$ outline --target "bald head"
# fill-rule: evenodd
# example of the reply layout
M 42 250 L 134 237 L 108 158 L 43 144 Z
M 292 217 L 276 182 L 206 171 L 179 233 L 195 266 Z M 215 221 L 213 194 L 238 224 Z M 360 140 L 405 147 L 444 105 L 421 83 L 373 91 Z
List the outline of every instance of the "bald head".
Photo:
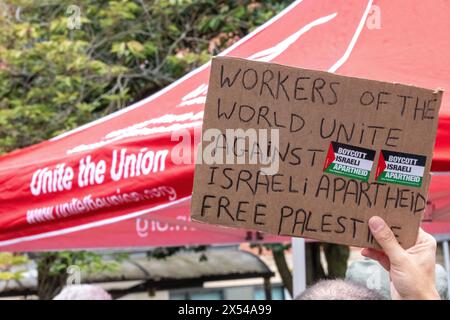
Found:
M 375 291 L 369 289 L 357 283 L 336 279 L 338 280 L 323 280 L 318 282 L 314 285 L 305 290 L 302 294 L 297 297 L 296 300 L 383 300 L 383 297 Z

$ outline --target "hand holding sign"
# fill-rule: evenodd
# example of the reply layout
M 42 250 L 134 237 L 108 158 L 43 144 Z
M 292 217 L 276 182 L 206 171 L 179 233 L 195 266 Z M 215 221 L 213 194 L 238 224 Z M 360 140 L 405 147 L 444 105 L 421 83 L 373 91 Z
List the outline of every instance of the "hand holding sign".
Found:
M 388 226 L 381 218 L 374 216 L 369 221 L 369 225 L 372 233 L 384 251 L 380 251 L 375 249 L 364 249 L 360 252 L 365 256 L 376 260 L 389 272 L 391 281 L 391 297 L 398 300 L 401 299 L 417 300 L 428 299 L 441 299 L 435 287 L 435 270 L 436 248 L 436 240 L 430 235 L 420 229 L 415 245 L 407 250 L 404 250 L 398 243 L 396 238 Z
M 387 223 L 403 247 L 408 248 L 415 243 L 421 216 L 425 208 L 432 154 L 442 93 L 410 86 L 346 77 L 328 73 L 232 58 L 213 58 L 203 126 L 203 139 L 200 148 L 201 163 L 196 165 L 191 214 L 192 220 L 232 227 L 252 229 L 281 235 L 307 237 L 337 243 L 368 247 L 377 247 L 368 225 L 369 218 L 379 214 Z

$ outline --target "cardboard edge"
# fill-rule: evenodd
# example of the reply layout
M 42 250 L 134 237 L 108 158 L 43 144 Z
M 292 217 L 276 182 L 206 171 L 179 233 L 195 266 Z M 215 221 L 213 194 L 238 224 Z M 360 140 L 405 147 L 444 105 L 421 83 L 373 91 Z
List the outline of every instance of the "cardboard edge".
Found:
M 434 89 L 422 87 L 416 85 L 392 81 L 385 81 L 376 79 L 372 79 L 347 75 L 343 74 L 330 72 L 322 70 L 303 68 L 301 67 L 284 64 L 273 62 L 264 62 L 237 57 L 227 56 L 215 56 L 211 58 L 213 63 L 214 60 L 234 60 L 249 61 L 254 63 L 263 64 L 267 64 L 284 67 L 291 68 L 311 72 L 311 71 L 320 73 L 325 74 L 331 76 L 340 76 L 345 77 L 351 79 L 366 81 L 380 83 L 387 83 L 395 85 L 399 85 L 421 90 L 427 90 L 434 94 L 438 94 L 442 95 L 443 92 L 447 92 L 444 89 L 439 87 Z

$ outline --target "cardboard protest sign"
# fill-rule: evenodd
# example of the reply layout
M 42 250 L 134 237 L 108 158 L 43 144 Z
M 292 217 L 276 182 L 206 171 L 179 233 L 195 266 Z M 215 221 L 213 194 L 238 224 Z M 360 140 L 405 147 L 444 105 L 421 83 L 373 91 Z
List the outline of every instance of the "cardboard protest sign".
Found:
M 367 226 L 368 219 L 376 214 L 386 220 L 404 248 L 414 245 L 422 214 L 425 209 L 431 162 L 442 92 L 404 85 L 340 76 L 334 74 L 227 57 L 213 58 L 204 117 L 202 142 L 199 149 L 200 161 L 196 164 L 191 213 L 191 220 L 225 226 L 252 229 L 280 235 L 312 238 L 329 242 L 368 247 L 378 247 Z

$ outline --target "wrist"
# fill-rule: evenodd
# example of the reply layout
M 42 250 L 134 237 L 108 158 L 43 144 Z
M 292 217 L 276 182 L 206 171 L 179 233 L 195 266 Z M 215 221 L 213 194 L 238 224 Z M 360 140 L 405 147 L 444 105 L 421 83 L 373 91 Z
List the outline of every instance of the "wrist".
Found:
M 441 299 L 439 294 L 436 289 L 435 287 L 431 288 L 431 289 L 424 291 L 421 292 L 418 297 L 417 300 L 439 300 Z

